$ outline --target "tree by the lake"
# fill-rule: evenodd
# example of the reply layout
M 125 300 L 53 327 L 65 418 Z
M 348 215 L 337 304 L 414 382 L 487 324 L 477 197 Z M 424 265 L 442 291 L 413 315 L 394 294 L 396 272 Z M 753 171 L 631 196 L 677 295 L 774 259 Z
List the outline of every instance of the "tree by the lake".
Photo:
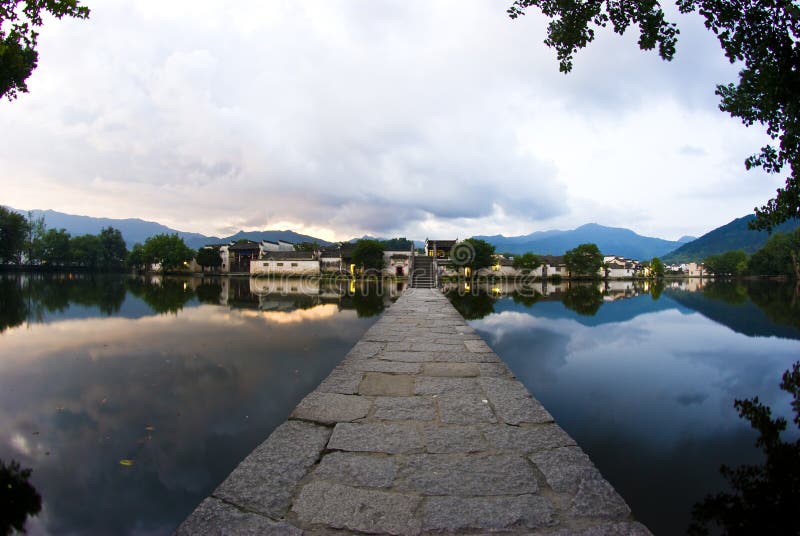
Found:
M 32 211 L 28 211 L 27 216 L 27 228 L 28 234 L 26 242 L 26 253 L 28 266 L 41 264 L 41 241 L 46 231 L 45 217 L 42 215 L 35 219 Z
M 494 262 L 495 247 L 484 240 L 473 238 L 469 238 L 455 244 L 451 251 L 450 258 L 455 265 L 471 269 L 474 274 L 477 270 L 491 266 Z
M 162 271 L 169 271 L 184 267 L 194 256 L 194 251 L 187 246 L 181 237 L 176 234 L 157 234 L 147 239 L 143 245 L 143 256 L 146 264 L 159 264 Z
M 748 273 L 755 275 L 782 275 L 792 277 L 800 281 L 800 227 L 791 233 L 777 233 L 770 237 L 766 244 L 752 255 L 748 261 Z
M 595 278 L 599 277 L 599 271 L 603 265 L 603 256 L 596 244 L 590 243 L 584 243 L 566 252 L 564 256 L 564 261 L 571 277 L 580 277 Z
M 757 396 L 751 399 L 735 400 L 734 405 L 742 419 L 746 419 L 759 434 L 755 445 L 764 452 L 765 460 L 762 465 L 745 465 L 734 469 L 723 465 L 720 470 L 731 490 L 710 495 L 694 506 L 692 514 L 693 520 L 688 532 L 693 536 L 701 536 L 720 533 L 709 529 L 714 525 L 725 534 L 735 535 L 764 534 L 787 535 L 800 533 L 800 518 L 797 514 L 797 508 L 800 503 L 800 439 L 786 441 L 781 438 L 787 427 L 787 422 L 783 417 L 773 418 L 771 408 L 761 403 Z M 800 432 L 800 362 L 795 362 L 790 369 L 784 372 L 780 387 L 792 396 L 793 423 Z
M 17 97 L 17 92 L 28 92 L 26 81 L 38 64 L 37 43 L 40 29 L 46 17 L 51 16 L 60 19 L 66 16 L 79 19 L 87 19 L 90 13 L 89 7 L 80 5 L 79 0 L 0 0 L 0 99 L 4 96 L 10 101 Z
M 778 143 L 764 146 L 758 153 L 745 160 L 745 168 L 760 167 L 769 173 L 780 173 L 785 167 L 789 167 L 784 187 L 778 189 L 774 198 L 755 210 L 757 218 L 751 225 L 758 229 L 769 229 L 789 219 L 800 217 L 800 96 L 800 7 L 791 0 L 744 0 L 737 2 L 718 0 L 676 0 L 677 7 L 683 13 L 698 12 L 705 20 L 705 27 L 715 35 L 730 62 L 742 65 L 737 84 L 718 85 L 715 92 L 721 98 L 720 109 L 750 126 L 757 123 L 764 126 L 768 135 Z M 643 51 L 658 48 L 659 55 L 666 60 L 674 59 L 679 31 L 676 24 L 668 21 L 659 3 L 654 0 L 620 2 L 609 0 L 591 0 L 580 2 L 553 0 L 516 0 L 508 10 L 510 18 L 516 18 L 532 7 L 538 8 L 550 19 L 545 44 L 555 49 L 562 73 L 571 71 L 574 54 L 593 41 L 598 30 L 611 26 L 616 33 L 623 34 L 630 26 L 637 26 L 639 31 L 638 45 Z
M 512 263 L 513 267 L 518 270 L 531 271 L 542 265 L 542 261 L 539 257 L 532 253 L 528 252 L 521 255 L 514 256 Z
M 222 264 L 222 258 L 220 255 L 220 251 L 219 247 L 208 247 L 201 247 L 198 251 L 195 259 L 198 265 L 200 265 L 203 270 L 206 268 L 219 268 Z
M 98 269 L 109 272 L 122 270 L 124 268 L 128 254 L 126 245 L 120 230 L 110 227 L 108 227 L 101 230 L 101 232 L 98 236 L 98 244 L 99 248 L 98 257 Z
M 28 234 L 27 222 L 25 217 L 0 205 L 0 263 L 20 265 Z
M 380 241 L 368 239 L 363 239 L 356 242 L 352 255 L 352 262 L 362 271 L 380 272 L 384 266 L 384 247 Z
M 62 267 L 67 265 L 71 262 L 70 235 L 65 229 L 49 229 L 44 234 L 37 248 L 40 256 L 41 263 L 46 266 Z
M 146 270 L 148 263 L 145 256 L 144 246 L 139 243 L 135 243 L 128 255 L 127 262 L 128 267 L 138 271 Z
M 87 234 L 70 238 L 70 254 L 74 265 L 80 267 L 90 270 L 96 270 L 99 265 L 100 259 L 100 242 L 97 235 Z
M 650 262 L 650 272 L 653 277 L 660 278 L 665 275 L 665 266 L 659 257 L 654 257 Z
M 729 276 L 738 277 L 744 275 L 747 270 L 748 261 L 747 254 L 742 251 L 739 250 L 735 251 L 731 251 L 716 255 L 709 256 L 704 260 L 705 270 L 717 276 Z

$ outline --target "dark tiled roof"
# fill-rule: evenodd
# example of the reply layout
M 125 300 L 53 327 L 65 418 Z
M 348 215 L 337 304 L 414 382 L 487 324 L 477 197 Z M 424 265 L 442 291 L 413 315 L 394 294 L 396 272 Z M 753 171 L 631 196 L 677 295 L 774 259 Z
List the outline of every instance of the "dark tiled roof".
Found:
M 339 248 L 335 249 L 326 249 L 321 251 L 321 257 L 324 258 L 340 258 L 340 253 L 338 249 Z
M 543 255 L 539 257 L 541 260 L 551 266 L 565 265 L 564 257 L 562 256 Z
M 315 260 L 314 253 L 309 251 L 267 251 L 264 256 L 264 260 Z
M 259 245 L 257 242 L 249 241 L 246 242 L 236 243 L 230 246 L 229 250 L 237 251 L 250 250 L 259 250 Z

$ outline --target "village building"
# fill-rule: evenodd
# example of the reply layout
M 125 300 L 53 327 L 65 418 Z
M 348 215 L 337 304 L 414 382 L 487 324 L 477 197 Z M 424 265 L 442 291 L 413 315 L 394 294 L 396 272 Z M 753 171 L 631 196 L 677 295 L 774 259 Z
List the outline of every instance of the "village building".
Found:
M 684 275 L 690 277 L 705 277 L 705 266 L 701 263 L 692 262 L 688 263 L 680 264 L 680 268 Z
M 543 262 L 542 271 L 542 277 L 545 278 L 557 275 L 561 277 L 568 277 L 569 273 L 563 256 L 544 255 L 539 258 Z
M 449 259 L 452 251 L 459 240 L 431 240 L 426 238 L 424 246 L 424 255 L 434 257 L 443 260 Z
M 320 253 L 320 269 L 322 273 L 340 273 L 342 270 L 342 263 L 341 254 L 338 246 L 333 246 L 322 249 Z
M 261 248 L 260 243 L 248 240 L 244 240 L 232 244 L 227 247 L 229 262 L 229 268 L 227 271 L 231 273 L 250 273 L 250 265 L 252 261 L 260 258 L 261 254 Z
M 411 259 L 411 255 L 410 251 L 384 251 L 384 267 L 383 271 L 384 275 L 392 277 L 407 277 L 410 273 Z
M 320 263 L 318 258 L 314 252 L 308 251 L 269 251 L 265 257 L 257 260 L 251 261 L 249 266 L 251 275 L 318 275 L 320 272 Z

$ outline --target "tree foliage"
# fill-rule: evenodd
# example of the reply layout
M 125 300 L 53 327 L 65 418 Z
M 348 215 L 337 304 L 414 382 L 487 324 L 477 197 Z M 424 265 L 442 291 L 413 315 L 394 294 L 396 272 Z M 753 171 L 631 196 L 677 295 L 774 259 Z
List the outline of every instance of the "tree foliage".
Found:
M 88 18 L 90 11 L 88 7 L 80 5 L 79 0 L 0 0 L 0 98 L 6 96 L 10 101 L 17 97 L 17 92 L 28 92 L 26 81 L 36 67 L 38 60 L 38 53 L 36 49 L 39 34 L 38 29 L 42 26 L 45 14 L 49 14 L 59 19 L 65 16 L 81 19 Z
M 222 259 L 220 255 L 220 251 L 218 247 L 203 247 L 198 250 L 196 257 L 196 261 L 203 269 L 207 267 L 212 268 L 219 268 L 222 264 Z
M 564 256 L 564 260 L 571 276 L 586 277 L 594 278 L 598 277 L 598 273 L 603 264 L 603 256 L 596 244 L 590 243 L 584 243 L 566 252 Z
M 787 422 L 783 417 L 772 418 L 771 409 L 755 398 L 733 402 L 741 418 L 746 419 L 759 434 L 755 444 L 765 453 L 764 465 L 746 465 L 733 469 L 723 465 L 720 471 L 731 486 L 731 491 L 709 495 L 702 501 L 694 506 L 689 534 L 696 536 L 709 534 L 709 524 L 717 524 L 724 534 L 800 534 L 800 518 L 797 514 L 797 506 L 800 502 L 800 438 L 793 441 L 782 441 L 781 434 L 786 430 Z M 793 422 L 800 432 L 800 362 L 795 362 L 791 369 L 784 372 L 780 388 L 792 396 Z
M 0 534 L 11 534 L 12 529 L 24 533 L 26 520 L 29 515 L 37 515 L 41 510 L 41 497 L 29 480 L 31 473 L 31 469 L 22 469 L 18 462 L 12 460 L 7 464 L 0 459 L 0 502 L 3 506 L 0 510 Z
M 194 257 L 194 251 L 185 244 L 182 238 L 175 234 L 158 234 L 147 239 L 143 245 L 142 256 L 146 264 L 159 264 L 162 271 L 169 271 L 182 267 Z
M 126 245 L 120 230 L 111 227 L 103 228 L 98 236 L 99 249 L 98 262 L 99 269 L 103 271 L 118 271 L 124 268 L 128 253 Z
M 790 0 L 676 0 L 677 7 L 683 13 L 698 12 L 705 20 L 705 27 L 715 34 L 725 54 L 731 63 L 743 64 L 737 84 L 718 85 L 716 91 L 721 100 L 720 109 L 739 119 L 748 126 L 758 123 L 764 126 L 768 135 L 779 143 L 766 146 L 745 161 L 745 168 L 760 167 L 770 173 L 780 173 L 786 165 L 790 168 L 784 187 L 777 189 L 777 196 L 755 211 L 757 216 L 752 228 L 769 229 L 789 219 L 800 217 L 800 6 Z M 574 54 L 594 40 L 596 31 L 611 25 L 615 33 L 622 34 L 632 25 L 638 26 L 640 35 L 638 43 L 642 51 L 658 48 L 659 56 L 668 61 L 674 57 L 679 30 L 675 24 L 667 20 L 657 0 L 588 0 L 579 2 L 556 0 L 516 0 L 508 10 L 510 18 L 517 18 L 531 7 L 539 8 L 550 20 L 545 45 L 555 48 L 562 73 L 571 71 Z
M 42 264 L 48 266 L 65 266 L 69 264 L 72 258 L 72 252 L 70 246 L 70 234 L 64 229 L 49 229 L 44 234 L 36 249 Z
M 473 270 L 473 273 L 480 269 L 491 266 L 494 262 L 495 247 L 484 240 L 472 238 L 468 238 L 456 244 L 451 250 L 450 257 L 453 263 L 458 266 L 468 267 Z
M 352 254 L 352 261 L 360 270 L 377 271 L 383 270 L 384 265 L 384 248 L 380 241 L 368 239 L 360 239 L 356 244 Z
M 737 250 L 707 257 L 704 262 L 706 271 L 718 276 L 741 276 L 745 274 L 747 270 L 747 255 L 744 251 Z
M 28 233 L 27 221 L 24 216 L 0 206 L 0 263 L 20 265 Z
M 665 266 L 659 257 L 654 257 L 650 263 L 651 275 L 654 277 L 660 278 L 664 276 L 665 272 Z
M 390 251 L 409 251 L 414 245 L 413 241 L 409 240 L 405 237 L 398 238 L 394 238 L 382 241 L 385 250 Z
M 515 269 L 529 271 L 534 270 L 542 265 L 542 261 L 539 257 L 532 253 L 528 252 L 514 257 L 512 264 Z
M 800 280 L 800 228 L 791 233 L 776 233 L 769 239 L 765 245 L 751 256 L 748 262 L 748 273 L 755 275 L 783 275 L 793 277 Z
M 311 252 L 318 251 L 321 247 L 316 241 L 312 242 L 307 241 L 303 241 L 293 245 L 296 252 L 297 251 L 306 251 Z

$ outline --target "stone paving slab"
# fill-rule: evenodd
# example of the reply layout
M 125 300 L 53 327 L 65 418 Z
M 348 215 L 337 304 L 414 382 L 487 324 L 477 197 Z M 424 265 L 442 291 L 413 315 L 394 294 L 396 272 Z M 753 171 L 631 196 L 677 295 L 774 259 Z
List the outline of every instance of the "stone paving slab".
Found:
M 355 535 L 360 534 L 498 534 L 610 536 L 649 536 L 647 528 L 634 520 L 628 506 L 574 441 L 518 380 L 486 343 L 437 289 L 409 289 L 384 313 L 325 380 L 296 407 L 288 421 L 277 428 L 180 526 L 175 534 Z

